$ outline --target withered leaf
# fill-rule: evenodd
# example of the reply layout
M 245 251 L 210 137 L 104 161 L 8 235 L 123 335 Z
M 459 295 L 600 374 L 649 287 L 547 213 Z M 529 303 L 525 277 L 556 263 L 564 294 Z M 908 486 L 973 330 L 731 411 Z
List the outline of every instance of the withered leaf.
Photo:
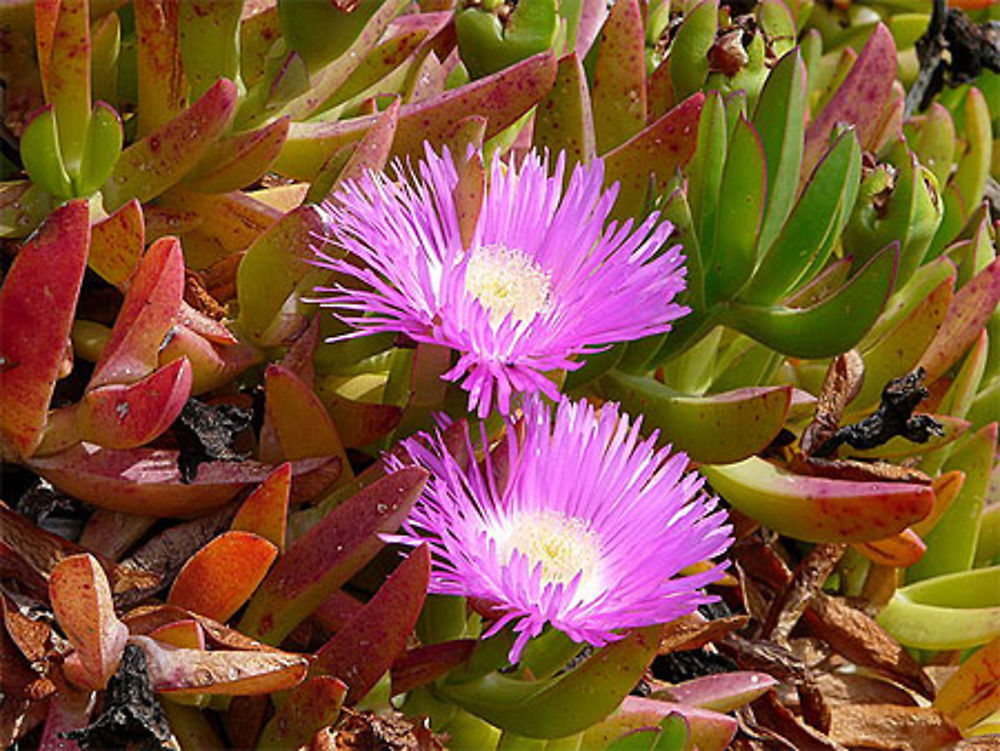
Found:
M 913 751 L 933 751 L 961 738 L 961 734 L 949 717 L 932 708 L 876 704 L 844 704 L 835 706 L 832 711 L 831 737 L 847 746 L 892 750 L 904 748 Z
M 377 715 L 370 711 L 356 712 L 345 709 L 341 720 L 332 734 L 334 743 L 333 748 L 339 751 L 351 751 L 379 749 L 385 751 L 443 751 L 443 747 L 421 721 L 408 718 L 397 712 L 387 715 Z
M 845 543 L 824 543 L 816 546 L 806 555 L 795 569 L 792 579 L 772 602 L 770 609 L 762 626 L 760 636 L 785 644 L 794 627 L 810 602 L 820 589 L 848 547 Z
M 686 651 L 700 648 L 744 627 L 748 621 L 748 617 L 743 615 L 731 616 L 709 620 L 696 612 L 676 619 L 665 626 L 662 634 L 658 651 L 660 655 L 678 651 Z
M 825 446 L 837 431 L 841 418 L 846 407 L 859 392 L 864 379 L 864 362 L 859 353 L 852 349 L 834 358 L 829 366 L 816 403 L 815 416 L 803 432 L 800 443 L 802 453 L 807 456 L 817 453 L 821 447 Z
M 907 652 L 874 621 L 861 611 L 850 606 L 841 599 L 820 593 L 812 600 L 804 618 L 812 632 L 824 639 L 838 652 L 856 664 L 876 671 L 931 700 L 935 693 L 933 682 Z
M 817 685 L 830 704 L 892 704 L 902 706 L 916 706 L 916 702 L 910 693 L 894 684 L 871 676 L 854 673 L 818 673 L 815 677 Z
M 793 744 L 798 751 L 846 751 L 846 748 L 825 734 L 807 725 L 800 720 L 778 700 L 774 692 L 768 692 L 753 702 L 751 706 L 755 717 L 760 724 L 772 730 Z

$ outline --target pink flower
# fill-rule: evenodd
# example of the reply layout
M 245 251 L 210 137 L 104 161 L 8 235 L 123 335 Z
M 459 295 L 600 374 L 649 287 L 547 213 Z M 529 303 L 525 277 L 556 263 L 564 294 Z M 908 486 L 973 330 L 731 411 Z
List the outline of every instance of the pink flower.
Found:
M 671 301 L 685 286 L 680 247 L 662 248 L 673 227 L 653 213 L 634 229 L 632 221 L 606 223 L 618 189 L 603 190 L 603 162 L 575 168 L 563 192 L 564 156 L 560 156 L 550 178 L 547 160 L 531 154 L 517 167 L 494 159 L 488 169 L 486 194 L 468 251 L 462 246 L 454 190 L 459 177 L 447 149 L 440 158 L 429 149 L 415 172 L 397 165 L 395 179 L 374 173 L 344 186 L 325 208 L 328 250 L 316 249 L 317 263 L 363 283 L 316 289 L 318 302 L 333 307 L 339 317 L 359 330 L 352 335 L 375 332 L 399 332 L 417 341 L 444 345 L 458 351 L 457 364 L 443 376 L 469 391 L 469 408 L 486 417 L 495 401 L 503 415 L 510 414 L 511 394 L 541 391 L 555 399 L 559 391 L 544 373 L 558 369 L 575 369 L 584 364 L 575 355 L 597 352 L 611 344 L 668 331 L 671 322 L 689 310 Z
M 617 629 L 668 622 L 716 599 L 699 590 L 722 577 L 722 564 L 689 576 L 677 576 L 681 569 L 723 553 L 733 541 L 725 512 L 716 508 L 716 500 L 700 491 L 705 480 L 696 473 L 683 473 L 688 462 L 686 455 L 655 448 L 656 434 L 644 440 L 639 435 L 641 420 L 632 422 L 609 403 L 597 415 L 589 404 L 562 399 L 553 411 L 538 396 L 527 398 L 524 408 L 524 439 L 497 464 L 490 458 L 464 466 L 445 447 L 441 435 L 409 439 L 403 443 L 413 460 L 429 469 L 432 477 L 399 534 L 385 538 L 412 546 L 428 543 L 435 561 L 429 592 L 485 599 L 502 612 L 485 637 L 511 623 L 518 636 L 508 657 L 516 662 L 524 645 L 549 623 L 575 640 L 599 646 L 618 638 Z M 467 454 L 474 448 L 466 430 Z M 398 458 L 388 460 L 396 467 L 406 463 Z

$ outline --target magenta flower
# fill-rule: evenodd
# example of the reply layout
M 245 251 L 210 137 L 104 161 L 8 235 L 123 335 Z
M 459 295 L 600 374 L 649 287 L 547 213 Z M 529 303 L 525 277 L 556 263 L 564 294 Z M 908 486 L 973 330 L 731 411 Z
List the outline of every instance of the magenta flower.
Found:
M 397 165 L 395 180 L 374 172 L 344 186 L 326 207 L 327 242 L 348 252 L 346 259 L 316 248 L 317 263 L 362 282 L 361 289 L 341 285 L 317 289 L 316 301 L 332 307 L 343 320 L 359 329 L 354 335 L 373 332 L 400 332 L 417 341 L 444 345 L 459 352 L 457 364 L 443 376 L 469 391 L 469 409 L 486 416 L 495 400 L 502 414 L 509 414 L 511 394 L 541 391 L 555 399 L 559 391 L 544 374 L 555 369 L 576 369 L 583 364 L 573 356 L 598 351 L 608 345 L 668 331 L 670 322 L 689 311 L 671 301 L 684 287 L 684 271 L 679 246 L 660 251 L 673 227 L 654 213 L 634 229 L 631 220 L 606 225 L 618 188 L 603 189 L 603 162 L 575 168 L 563 193 L 564 156 L 560 156 L 549 178 L 547 160 L 531 153 L 517 168 L 494 158 L 488 171 L 488 187 L 468 251 L 462 246 L 454 190 L 459 177 L 447 149 L 441 158 L 428 149 L 415 174 Z
M 549 623 L 576 641 L 599 646 L 618 638 L 617 629 L 668 622 L 716 599 L 699 590 L 722 577 L 722 564 L 689 576 L 677 576 L 681 569 L 720 554 L 733 542 L 725 511 L 716 510 L 716 500 L 700 491 L 705 480 L 696 473 L 685 474 L 687 455 L 655 448 L 656 434 L 644 440 L 639 435 L 641 420 L 632 422 L 609 403 L 597 415 L 587 402 L 572 403 L 564 397 L 553 411 L 537 396 L 524 400 L 524 440 L 507 453 L 506 465 L 496 467 L 491 459 L 463 466 L 445 447 L 440 434 L 403 442 L 413 460 L 429 469 L 432 477 L 399 534 L 386 539 L 414 546 L 428 542 L 435 562 L 429 592 L 485 599 L 503 613 L 485 635 L 490 636 L 511 622 L 518 635 L 509 656 L 516 663 L 523 646 Z M 466 432 L 468 455 L 473 447 Z M 405 463 L 399 459 L 390 460 L 397 467 Z

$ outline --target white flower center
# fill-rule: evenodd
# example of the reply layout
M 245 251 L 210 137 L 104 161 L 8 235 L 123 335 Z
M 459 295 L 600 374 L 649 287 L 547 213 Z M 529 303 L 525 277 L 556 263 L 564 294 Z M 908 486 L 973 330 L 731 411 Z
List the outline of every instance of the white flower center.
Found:
M 529 560 L 529 570 L 533 570 L 540 563 L 542 567 L 542 584 L 559 583 L 569 583 L 578 573 L 583 572 L 580 591 L 597 584 L 597 565 L 600 559 L 600 537 L 590 529 L 584 520 L 553 511 L 539 511 L 520 514 L 512 520 L 506 536 L 498 541 L 501 560 L 508 564 L 515 549 Z
M 551 286 L 549 276 L 538 263 L 522 251 L 498 245 L 491 245 L 477 248 L 473 251 L 466 267 L 465 287 L 487 310 L 491 324 L 495 328 L 510 314 L 516 322 L 527 322 L 549 308 Z

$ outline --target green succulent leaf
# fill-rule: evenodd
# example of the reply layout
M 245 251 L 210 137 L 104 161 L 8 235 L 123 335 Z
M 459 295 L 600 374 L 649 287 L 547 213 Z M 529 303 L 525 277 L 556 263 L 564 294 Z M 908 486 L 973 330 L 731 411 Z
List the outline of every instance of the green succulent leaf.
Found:
M 752 122 L 760 138 L 767 167 L 767 204 L 765 218 L 761 228 L 758 246 L 760 255 L 768 250 L 792 210 L 795 197 L 802 155 L 807 101 L 806 68 L 797 47 L 781 58 L 768 77 L 757 103 Z
M 681 26 L 678 30 L 669 50 L 670 72 L 675 98 L 682 99 L 701 89 L 707 77 L 709 68 L 708 53 L 714 42 L 717 30 L 718 0 L 702 0 L 687 13 Z
M 898 262 L 898 243 L 883 249 L 845 285 L 829 297 L 807 308 L 770 307 L 733 303 L 723 308 L 720 315 L 721 322 L 746 333 L 770 347 L 788 356 L 810 358 L 829 357 L 847 350 L 856 345 L 876 320 L 892 288 Z
M 435 691 L 451 702 L 507 731 L 530 738 L 559 738 L 580 732 L 606 716 L 615 709 L 632 688 L 655 654 L 659 643 L 660 625 L 632 630 L 626 637 L 598 650 L 579 666 L 555 678 L 542 681 L 521 681 L 493 672 L 475 680 L 453 683 L 446 681 L 437 684 Z
M 81 196 L 87 196 L 98 190 L 111 174 L 122 150 L 124 136 L 121 120 L 117 112 L 109 105 L 103 102 L 96 102 L 89 122 L 86 143 L 78 175 L 74 180 L 75 192 Z
M 600 379 L 597 389 L 602 396 L 620 402 L 625 410 L 632 414 L 642 414 L 646 426 L 658 429 L 663 441 L 686 453 L 696 462 L 722 464 L 739 461 L 760 451 L 770 443 L 782 428 L 791 402 L 792 390 L 789 386 L 744 389 L 702 397 L 694 397 L 680 394 L 651 378 L 611 371 Z
M 555 40 L 558 29 L 559 17 L 555 0 L 521 0 L 503 24 L 491 10 L 480 7 L 470 7 L 459 12 L 455 19 L 455 26 L 461 57 L 474 79 L 494 73 L 519 61 L 551 48 Z
M 750 282 L 740 295 L 740 301 L 756 304 L 770 304 L 780 299 L 799 282 L 816 259 L 833 240 L 839 230 L 839 214 L 843 207 L 853 202 L 861 166 L 860 146 L 854 132 L 848 131 L 840 136 L 818 166 L 780 232 L 761 260 Z
M 720 203 L 715 216 L 715 228 L 712 235 L 713 247 L 704 257 L 706 268 L 706 299 L 708 305 L 731 299 L 750 276 L 756 260 L 755 253 L 766 197 L 766 169 L 765 156 L 759 137 L 751 125 L 741 115 L 732 131 L 727 158 L 720 185 Z
M 48 105 L 33 115 L 24 128 L 20 143 L 21 156 L 25 169 L 33 183 L 58 198 L 69 198 L 74 196 L 73 185 L 62 158 L 53 105 Z
M 712 92 L 706 97 L 698 127 L 697 146 L 686 171 L 687 179 L 687 199 L 702 255 L 702 265 L 706 270 L 712 267 L 709 255 L 714 248 L 714 236 L 721 184 L 725 165 L 727 137 L 726 116 L 722 95 Z
M 965 480 L 957 496 L 934 527 L 923 536 L 928 549 L 920 560 L 906 571 L 906 582 L 914 582 L 970 569 L 973 563 L 986 493 L 989 482 L 997 436 L 997 423 L 991 423 L 967 438 L 954 452 L 944 467 L 944 471 L 959 470 L 965 474 Z

